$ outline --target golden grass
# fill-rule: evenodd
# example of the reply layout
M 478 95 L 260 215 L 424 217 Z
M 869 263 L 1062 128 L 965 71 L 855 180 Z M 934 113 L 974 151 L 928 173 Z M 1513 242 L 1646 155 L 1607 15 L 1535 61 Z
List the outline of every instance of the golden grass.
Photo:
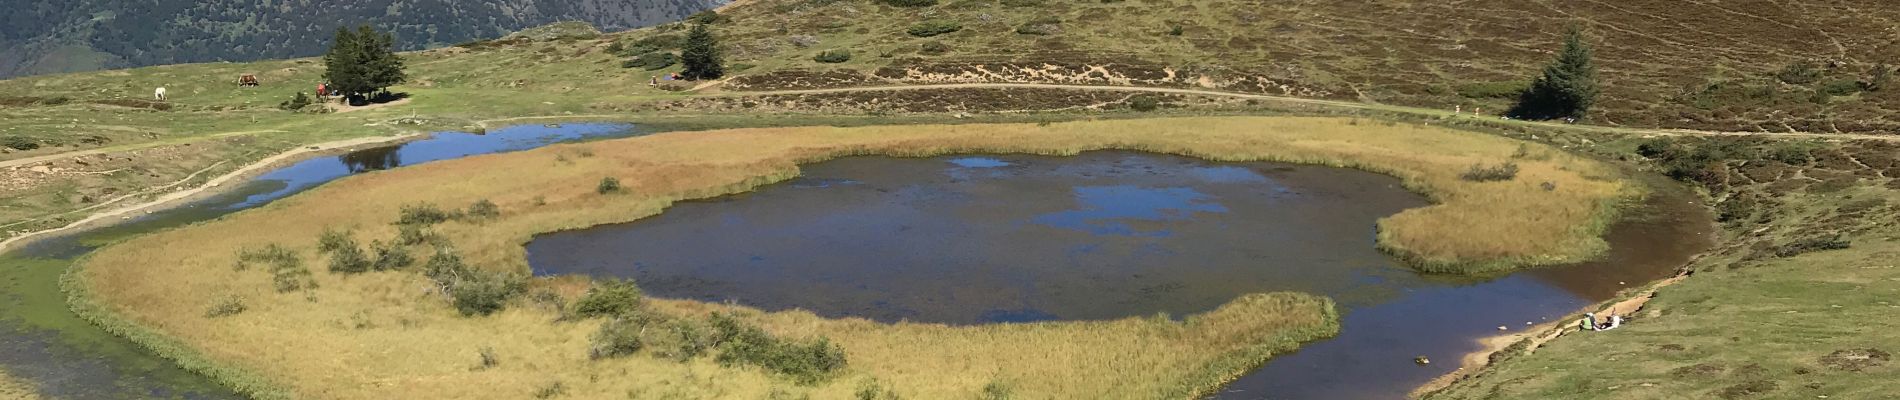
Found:
M 1392 174 L 1440 203 L 1381 220 L 1382 245 L 1430 265 L 1498 265 L 1497 260 L 1554 262 L 1588 256 L 1604 246 L 1596 237 L 1617 199 L 1629 193 L 1607 167 L 1534 144 L 1442 128 L 1327 118 L 1222 117 L 1031 124 L 770 128 L 664 134 L 433 163 L 344 179 L 264 207 L 202 224 L 134 239 L 96 252 L 67 282 L 80 306 L 99 305 L 87 314 L 128 335 L 225 380 L 274 383 L 261 394 L 319 398 L 517 398 L 558 381 L 577 397 L 693 398 L 761 398 L 774 391 L 840 399 L 872 376 L 910 398 L 968 398 L 989 382 L 1004 382 L 1025 398 L 1127 398 L 1192 397 L 1303 341 L 1331 335 L 1338 329 L 1330 300 L 1285 293 L 1248 296 L 1181 322 L 1153 318 L 967 327 L 822 318 L 802 311 L 769 313 L 688 301 L 654 301 L 653 309 L 678 316 L 739 309 L 772 333 L 794 337 L 827 336 L 846 349 L 850 364 L 843 376 L 813 387 L 799 387 L 756 370 L 720 367 L 703 359 L 681 364 L 650 357 L 587 361 L 585 347 L 597 322 L 553 323 L 554 312 L 522 304 L 487 318 L 459 318 L 418 273 L 394 272 L 342 276 L 316 271 L 321 288 L 306 295 L 272 293 L 265 272 L 232 270 L 237 248 L 280 242 L 302 252 L 315 271 L 323 268 L 313 249 L 318 232 L 329 226 L 354 227 L 363 240 L 394 237 L 392 222 L 402 204 L 425 201 L 456 208 L 486 197 L 502 207 L 503 217 L 483 224 L 452 223 L 438 227 L 475 266 L 526 271 L 523 246 L 533 234 L 637 219 L 658 213 L 673 200 L 730 194 L 797 175 L 797 164 L 854 154 L 915 156 L 965 152 L 1017 152 L 1056 154 L 1111 148 L 1148 150 L 1223 160 L 1276 160 L 1355 167 Z M 1510 161 L 1523 145 L 1522 171 L 1514 182 L 1475 183 L 1457 179 L 1471 164 Z M 206 306 L 225 295 L 241 296 L 251 310 L 218 320 L 202 317 Z M 472 372 L 481 347 L 493 347 L 501 357 L 500 367 Z M 594 186 L 605 176 L 618 177 L 628 194 L 596 195 Z M 549 280 L 539 286 L 570 288 L 572 280 Z
M 30 385 L 19 381 L 15 378 L 9 375 L 4 370 L 0 370 L 0 398 L 19 400 L 36 400 L 40 398 L 36 392 L 32 390 Z

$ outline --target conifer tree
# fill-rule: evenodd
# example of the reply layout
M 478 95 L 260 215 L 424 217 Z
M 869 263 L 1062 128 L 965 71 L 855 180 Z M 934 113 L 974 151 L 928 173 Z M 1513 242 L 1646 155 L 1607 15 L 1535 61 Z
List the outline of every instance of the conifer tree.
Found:
M 717 40 L 704 24 L 696 24 L 689 33 L 683 46 L 681 58 L 684 65 L 681 75 L 688 80 L 715 79 L 722 77 L 724 72 L 722 62 L 717 47 Z
M 1580 118 L 1586 115 L 1594 103 L 1599 92 L 1595 68 L 1593 64 L 1593 50 L 1585 41 L 1581 30 L 1573 27 L 1567 35 L 1563 49 L 1552 63 L 1544 68 L 1542 74 L 1521 97 L 1518 104 L 1509 112 L 1513 116 L 1526 119 Z
M 337 92 L 351 98 L 365 98 L 376 93 L 386 91 L 388 87 L 404 82 L 406 78 L 402 61 L 393 51 L 395 41 L 393 35 L 377 31 L 368 25 L 361 25 L 354 29 L 346 27 L 339 28 L 330 49 L 324 54 L 323 59 L 326 69 L 324 77 Z

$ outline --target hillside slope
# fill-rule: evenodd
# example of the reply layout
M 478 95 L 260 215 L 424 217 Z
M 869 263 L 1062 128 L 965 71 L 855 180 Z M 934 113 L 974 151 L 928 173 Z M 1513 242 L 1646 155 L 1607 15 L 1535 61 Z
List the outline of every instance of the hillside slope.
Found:
M 395 33 L 404 49 L 417 49 L 497 37 L 522 28 L 569 20 L 584 21 L 608 30 L 623 30 L 668 22 L 723 4 L 725 0 L 491 0 L 469 1 L 425 0 L 265 1 L 261 0 L 163 1 L 101 0 L 24 0 L 25 4 L 12 5 L 0 22 L 0 78 L 37 74 L 210 61 L 241 61 L 308 56 L 322 52 L 335 29 L 342 24 L 370 23 Z

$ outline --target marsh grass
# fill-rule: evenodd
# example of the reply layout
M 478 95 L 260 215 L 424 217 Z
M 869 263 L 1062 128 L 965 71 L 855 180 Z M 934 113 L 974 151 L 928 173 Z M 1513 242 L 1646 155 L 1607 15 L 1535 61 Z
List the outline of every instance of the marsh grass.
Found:
M 38 400 L 40 398 L 36 390 L 26 383 L 9 376 L 4 370 L 0 370 L 0 397 L 19 400 Z
M 665 134 L 585 144 L 599 154 L 564 165 L 549 162 L 574 145 L 446 161 L 347 178 L 277 202 L 215 221 L 133 239 L 98 251 L 71 274 L 76 307 L 113 330 L 250 391 L 330 398 L 520 398 L 550 379 L 560 379 L 571 394 L 661 397 L 681 393 L 719 393 L 719 397 L 762 398 L 773 392 L 848 399 L 866 377 L 913 398 L 971 398 L 992 382 L 1007 382 L 1018 398 L 1175 398 L 1199 396 L 1278 354 L 1337 332 L 1337 316 L 1329 299 L 1293 293 L 1253 294 L 1181 320 L 1153 318 L 969 326 L 822 318 L 805 311 L 764 312 L 734 305 L 646 298 L 648 311 L 678 319 L 703 319 L 715 313 L 730 314 L 774 336 L 802 343 L 827 337 L 850 361 L 833 379 L 805 387 L 761 368 L 722 366 L 712 358 L 625 357 L 588 361 L 589 338 L 604 321 L 598 319 L 557 322 L 560 312 L 542 307 L 509 307 L 482 318 L 466 318 L 432 289 L 475 274 L 523 274 L 527 269 L 522 245 L 535 234 L 633 220 L 657 214 L 674 201 L 735 193 L 798 176 L 798 164 L 856 155 L 924 156 L 976 152 L 1068 155 L 1096 149 L 1132 149 L 1230 161 L 1269 160 L 1359 168 L 1394 175 L 1438 204 L 1401 212 L 1379 222 L 1379 242 L 1389 251 L 1451 271 L 1486 265 L 1502 268 L 1581 259 L 1602 249 L 1598 236 L 1618 201 L 1632 194 L 1608 167 L 1536 144 L 1530 150 L 1553 155 L 1547 160 L 1518 160 L 1520 180 L 1478 183 L 1458 178 L 1473 163 L 1510 159 L 1520 141 L 1420 125 L 1350 126 L 1344 118 L 1246 118 L 1129 120 L 1028 124 L 765 128 Z M 231 271 L 233 249 L 272 243 L 307 243 L 326 226 L 355 226 L 364 238 L 397 236 L 388 219 L 408 203 L 467 204 L 485 198 L 510 212 L 484 224 L 438 224 L 435 231 L 457 247 L 438 245 L 420 273 L 390 270 L 349 276 L 322 272 L 310 299 L 260 295 L 263 277 Z M 177 293 L 235 293 L 254 303 L 238 318 L 202 319 L 204 299 Z M 381 319 L 407 321 L 399 328 L 340 329 L 334 323 L 366 310 Z M 525 284 L 578 299 L 587 288 L 586 280 L 539 278 Z M 511 360 L 494 368 L 469 372 L 468 350 L 490 345 Z M 602 176 L 619 176 L 624 195 L 600 196 L 595 189 Z M 1535 184 L 1557 182 L 1554 192 Z M 539 200 L 549 207 L 521 207 Z

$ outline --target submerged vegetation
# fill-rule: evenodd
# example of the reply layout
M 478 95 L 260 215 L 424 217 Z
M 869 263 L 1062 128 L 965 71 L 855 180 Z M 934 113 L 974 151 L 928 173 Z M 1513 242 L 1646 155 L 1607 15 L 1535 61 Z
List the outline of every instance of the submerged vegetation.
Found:
M 760 398 L 774 392 L 829 398 L 849 397 L 868 379 L 903 398 L 974 397 L 989 390 L 1019 398 L 1194 397 L 1307 340 L 1328 336 L 1339 329 L 1330 300 L 1299 294 L 1249 294 L 1211 311 L 1182 318 L 1148 317 L 1101 321 L 964 326 L 823 318 L 803 311 L 765 312 L 734 305 L 642 298 L 630 281 L 579 285 L 571 278 L 527 278 L 520 239 L 538 233 L 652 216 L 672 201 L 738 192 L 796 175 L 796 164 L 865 153 L 912 156 L 978 151 L 1066 154 L 1095 149 L 1123 148 L 1189 155 L 1218 160 L 1272 160 L 1354 167 L 1392 174 L 1439 203 L 1382 219 L 1379 239 L 1388 249 L 1444 271 L 1476 271 L 1590 256 L 1600 247 L 1598 224 L 1614 215 L 1612 205 L 1632 194 L 1608 167 L 1552 149 L 1491 136 L 1408 124 L 1363 124 L 1336 118 L 1177 118 L 1040 124 L 763 128 L 658 135 L 585 144 L 599 155 L 552 162 L 574 146 L 452 160 L 343 179 L 277 205 L 127 241 L 98 251 L 71 276 L 85 298 L 185 346 L 167 353 L 245 380 L 249 392 L 346 398 L 427 397 L 522 397 L 546 382 L 561 381 L 566 393 L 639 393 L 661 397 L 677 387 L 641 383 L 688 379 L 691 390 Z M 314 273 L 306 296 L 275 296 L 265 277 L 233 271 L 230 258 L 196 256 L 280 243 L 292 253 L 337 255 L 365 240 L 408 247 L 421 268 Z M 181 292 L 241 295 L 249 309 L 238 318 L 203 318 L 208 299 L 174 295 Z M 1517 163 L 1518 180 L 1480 183 L 1459 178 L 1471 164 Z M 485 199 L 507 213 L 477 220 L 420 204 L 478 204 Z M 345 376 L 315 374 L 342 366 L 403 384 L 397 393 Z M 506 360 L 472 372 L 468 353 L 487 348 Z M 614 176 L 623 195 L 599 196 L 601 176 Z M 512 307 L 525 301 L 554 307 Z M 587 380 L 598 373 L 623 379 Z M 294 338 L 272 333 L 295 329 Z M 435 185 L 448 178 L 464 184 Z

